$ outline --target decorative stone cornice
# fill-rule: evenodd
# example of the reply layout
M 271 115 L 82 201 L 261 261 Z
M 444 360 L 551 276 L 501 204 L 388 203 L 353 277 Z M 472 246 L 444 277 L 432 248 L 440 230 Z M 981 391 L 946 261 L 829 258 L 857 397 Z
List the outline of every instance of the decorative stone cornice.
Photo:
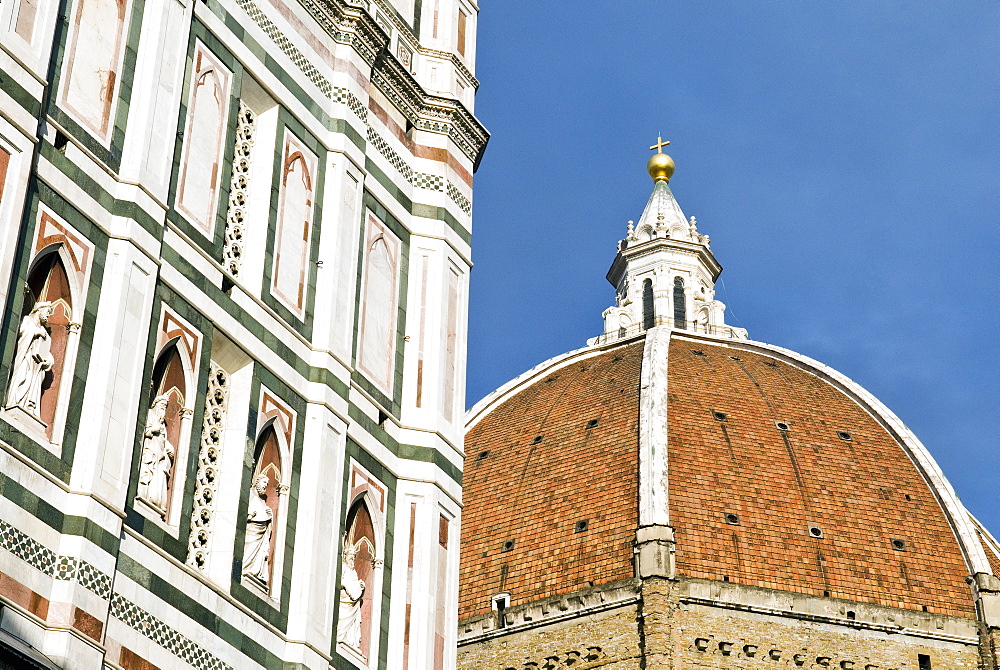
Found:
M 374 4 L 382 11 L 382 15 L 386 17 L 393 27 L 404 39 L 407 44 L 414 46 L 421 55 L 445 60 L 450 62 L 455 68 L 459 75 L 475 88 L 478 89 L 480 82 L 472 73 L 461 59 L 453 53 L 421 46 L 418 36 L 413 33 L 410 28 L 384 0 L 374 0 Z M 366 1 L 353 3 L 369 9 L 373 3 Z
M 477 168 L 489 138 L 488 130 L 457 100 L 427 93 L 391 51 L 391 38 L 378 24 L 373 16 L 358 3 L 341 0 L 298 0 L 337 43 L 351 46 L 372 67 L 371 82 L 420 130 L 447 135 Z M 460 66 L 460 72 L 478 87 L 478 82 L 453 54 L 446 52 L 434 52 L 448 55 L 450 60 Z M 386 12 L 399 30 L 401 24 L 392 12 Z M 407 28 L 405 33 L 415 44 L 419 44 Z M 418 46 L 421 53 L 427 52 Z
M 627 271 L 629 263 L 667 251 L 691 258 L 693 262 L 701 263 L 710 273 L 714 281 L 721 273 L 722 267 L 708 247 L 702 244 L 665 238 L 658 238 L 642 244 L 624 245 L 615 258 L 606 276 L 609 282 L 616 286 L 621 281 Z
M 427 47 L 419 47 L 419 51 L 422 55 L 446 60 L 452 63 L 458 73 L 470 83 L 474 88 L 478 89 L 480 82 L 467 67 L 462 60 L 453 53 L 434 49 Z

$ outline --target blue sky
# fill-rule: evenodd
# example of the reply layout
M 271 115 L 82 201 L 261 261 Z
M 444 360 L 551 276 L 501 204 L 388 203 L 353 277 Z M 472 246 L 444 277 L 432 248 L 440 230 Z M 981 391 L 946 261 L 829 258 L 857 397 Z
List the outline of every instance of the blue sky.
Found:
M 670 185 L 686 214 L 696 216 L 724 269 L 716 296 L 728 304 L 727 322 L 747 328 L 752 338 L 797 350 L 838 369 L 874 393 L 908 424 L 934 455 L 966 504 L 995 533 L 1000 532 L 1000 260 L 1000 3 L 983 0 L 940 2 L 700 2 L 554 3 L 484 0 L 479 19 L 477 113 L 493 135 L 476 179 L 469 348 L 468 405 L 545 358 L 576 348 L 601 331 L 601 312 L 613 303 L 613 290 L 604 277 L 628 220 L 638 218 L 653 186 L 644 169 L 649 147 L 661 132 L 678 167 Z

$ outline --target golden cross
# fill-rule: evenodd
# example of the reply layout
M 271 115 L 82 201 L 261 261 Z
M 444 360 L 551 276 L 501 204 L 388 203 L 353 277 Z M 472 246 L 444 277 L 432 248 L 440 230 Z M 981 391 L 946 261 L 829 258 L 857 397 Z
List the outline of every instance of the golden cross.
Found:
M 658 153 L 662 153 L 662 147 L 669 145 L 671 141 L 663 141 L 662 138 L 658 136 L 658 143 L 650 147 L 650 150 L 656 149 Z

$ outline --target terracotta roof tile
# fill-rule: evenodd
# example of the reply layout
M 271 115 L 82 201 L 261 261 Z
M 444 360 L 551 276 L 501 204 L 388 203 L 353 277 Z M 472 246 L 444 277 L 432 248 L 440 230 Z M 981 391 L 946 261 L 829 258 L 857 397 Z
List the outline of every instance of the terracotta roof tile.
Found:
M 963 555 L 940 504 L 906 453 L 885 429 L 855 401 L 815 375 L 764 354 L 673 339 L 669 359 L 668 438 L 671 524 L 676 528 L 678 572 L 689 575 L 817 594 L 915 609 L 926 605 L 931 611 L 970 616 L 974 613 Z M 726 523 L 726 513 L 739 514 L 739 526 Z M 716 420 L 712 411 L 728 414 L 726 421 Z M 893 549 L 892 540 L 903 540 L 903 550 Z M 818 528 L 822 538 L 810 536 L 810 527 Z M 779 430 L 777 422 L 787 424 L 789 430 Z
M 490 611 L 490 596 L 503 591 L 511 592 L 511 605 L 633 576 L 632 541 L 637 520 L 637 452 L 638 384 L 643 344 L 638 342 L 572 363 L 542 377 L 495 408 L 467 433 L 460 580 L 460 619 Z M 588 520 L 588 530 L 574 533 L 576 521 Z M 513 539 L 513 548 L 504 552 L 503 543 Z M 587 428 L 593 419 L 598 425 Z
M 670 514 L 677 538 L 677 570 L 682 574 L 784 590 L 964 616 L 974 615 L 963 556 L 941 506 L 911 460 L 891 434 L 851 398 L 812 373 L 761 353 L 674 338 L 671 344 L 668 385 L 668 437 Z M 577 360 L 538 378 L 494 406 L 467 434 L 460 581 L 460 620 L 490 611 L 491 595 L 510 591 L 513 605 L 633 576 L 632 543 L 637 522 L 638 389 L 643 345 L 640 341 Z M 738 525 L 727 523 L 726 513 L 738 514 Z M 589 527 L 575 533 L 574 524 L 585 519 Z M 893 547 L 892 540 L 903 540 L 902 550 Z

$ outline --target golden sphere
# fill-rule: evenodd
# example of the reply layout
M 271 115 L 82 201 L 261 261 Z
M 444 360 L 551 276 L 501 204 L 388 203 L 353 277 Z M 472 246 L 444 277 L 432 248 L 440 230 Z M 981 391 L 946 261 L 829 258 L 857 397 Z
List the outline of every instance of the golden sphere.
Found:
M 654 181 L 661 181 L 659 180 L 669 181 L 675 170 L 675 164 L 673 160 L 669 155 L 662 153 L 656 153 L 648 160 L 647 169 Z

